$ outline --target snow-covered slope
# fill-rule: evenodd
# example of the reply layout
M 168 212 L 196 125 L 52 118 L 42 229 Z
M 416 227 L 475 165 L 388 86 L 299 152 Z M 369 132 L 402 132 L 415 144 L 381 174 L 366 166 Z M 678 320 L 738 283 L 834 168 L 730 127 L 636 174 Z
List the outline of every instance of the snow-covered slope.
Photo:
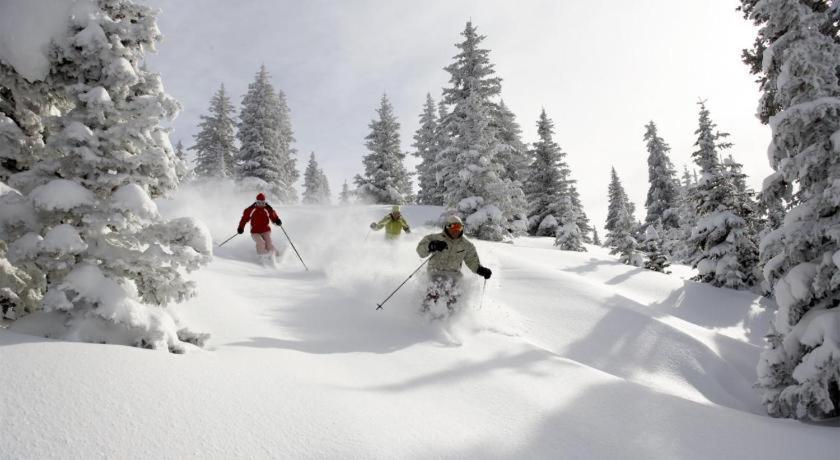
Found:
M 702 286 L 675 275 L 664 275 L 621 265 L 598 247 L 585 254 L 552 250 L 550 239 L 519 239 L 514 245 L 477 242 L 482 262 L 494 270 L 482 303 L 480 278 L 469 276 L 463 314 L 446 326 L 427 322 L 416 313 L 421 283 L 414 279 L 379 312 L 375 305 L 421 262 L 414 252 L 415 241 L 431 229 L 420 226 L 440 213 L 437 208 L 409 207 L 404 211 L 415 231 L 395 245 L 384 243 L 382 233 L 367 234 L 367 223 L 385 214 L 386 207 L 279 207 L 283 222 L 312 272 L 305 272 L 289 250 L 277 269 L 258 266 L 247 234 L 217 250 L 215 262 L 196 274 L 200 295 L 177 310 L 192 328 L 213 334 L 206 348 L 182 356 L 118 346 L 57 342 L 0 329 L 0 415 L 1 458 L 268 458 L 837 458 L 837 429 L 766 417 L 751 386 L 767 314 L 757 295 Z M 162 212 L 172 217 L 188 215 L 205 219 L 218 242 L 231 235 L 250 195 L 219 187 L 183 190 L 174 200 L 159 203 Z M 283 242 L 282 233 L 274 231 L 275 242 Z

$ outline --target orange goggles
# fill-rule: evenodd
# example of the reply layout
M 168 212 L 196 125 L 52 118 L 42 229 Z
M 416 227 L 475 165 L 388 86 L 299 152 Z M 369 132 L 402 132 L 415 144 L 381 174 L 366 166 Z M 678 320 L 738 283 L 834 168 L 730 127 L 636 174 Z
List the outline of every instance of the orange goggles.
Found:
M 447 224 L 446 228 L 449 230 L 456 232 L 459 232 L 463 230 L 463 225 L 458 223 L 449 223 L 451 224 Z

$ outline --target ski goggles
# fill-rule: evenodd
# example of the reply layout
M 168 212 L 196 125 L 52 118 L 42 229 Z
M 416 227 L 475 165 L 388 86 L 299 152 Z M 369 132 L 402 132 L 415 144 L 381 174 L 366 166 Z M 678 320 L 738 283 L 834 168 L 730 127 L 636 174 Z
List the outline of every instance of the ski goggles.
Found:
M 463 225 L 459 223 L 451 223 L 446 225 L 447 229 L 457 233 L 457 232 L 461 232 L 463 229 Z
M 264 200 L 259 200 L 255 201 L 255 204 L 259 206 L 264 206 L 266 205 L 266 201 Z

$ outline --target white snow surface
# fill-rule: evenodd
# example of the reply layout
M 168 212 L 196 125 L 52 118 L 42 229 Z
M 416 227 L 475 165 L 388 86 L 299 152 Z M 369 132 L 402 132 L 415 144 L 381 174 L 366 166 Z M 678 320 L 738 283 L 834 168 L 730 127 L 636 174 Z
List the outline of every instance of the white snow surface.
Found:
M 378 312 L 374 307 L 422 262 L 413 250 L 422 235 L 439 229 L 422 226 L 443 212 L 435 207 L 403 206 L 403 213 L 414 230 L 395 244 L 386 243 L 382 232 L 368 234 L 368 224 L 387 214 L 389 206 L 277 207 L 277 212 L 311 271 L 305 272 L 277 227 L 271 236 L 284 253 L 276 268 L 260 266 L 247 233 L 215 251 L 215 261 L 195 274 L 199 295 L 178 309 L 180 320 L 194 330 L 213 334 L 205 349 L 178 355 L 123 346 L 62 342 L 0 330 L 0 389 L 0 434 L 1 458 L 610 458 L 810 458 L 837 458 L 837 428 L 766 417 L 752 386 L 763 334 L 769 325 L 768 303 L 752 293 L 719 289 L 620 263 L 603 248 L 589 246 L 586 254 L 553 249 L 553 238 L 519 238 L 512 244 L 475 242 L 483 263 L 494 271 L 482 300 L 480 279 L 466 273 L 462 313 L 447 324 L 429 322 L 418 314 L 423 278 L 413 279 Z M 242 210 L 253 202 L 252 192 L 218 184 L 198 189 L 187 187 L 157 206 L 165 217 L 194 217 L 205 221 L 217 244 L 234 233 Z

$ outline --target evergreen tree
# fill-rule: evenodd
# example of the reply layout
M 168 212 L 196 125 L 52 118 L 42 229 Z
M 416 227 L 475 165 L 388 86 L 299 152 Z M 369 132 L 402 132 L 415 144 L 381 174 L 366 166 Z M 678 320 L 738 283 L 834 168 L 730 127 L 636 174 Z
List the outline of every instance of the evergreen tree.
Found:
M 525 195 L 523 182 L 527 179 L 531 160 L 527 147 L 521 139 L 522 131 L 516 120 L 515 114 L 508 108 L 504 101 L 500 100 L 496 110 L 492 112 L 491 127 L 495 130 L 498 143 L 497 151 L 493 161 L 499 164 L 502 168 L 501 178 L 509 182 L 509 186 L 512 190 L 510 207 L 515 210 L 510 220 L 524 224 L 527 222 L 527 203 Z
M 339 195 L 339 203 L 342 205 L 346 205 L 350 204 L 351 196 L 352 198 L 352 193 L 350 189 L 346 180 L 345 180 L 342 186 L 342 189 Z
M 182 352 L 186 341 L 200 344 L 206 337 L 181 328 L 167 309 L 159 308 L 192 297 L 195 285 L 182 274 L 209 261 L 212 247 L 208 231 L 191 218 L 163 220 L 153 200 L 177 186 L 176 157 L 161 122 L 171 120 L 180 106 L 164 92 L 160 77 L 142 66 L 144 55 L 161 38 L 153 9 L 124 0 L 99 0 L 88 14 L 72 16 L 65 36 L 53 39 L 47 83 L 63 104 L 51 115 L 42 153 L 28 171 L 13 173 L 8 180 L 17 189 L 0 199 L 0 215 L 11 216 L 29 207 L 28 222 L 2 226 L 3 240 L 9 242 L 8 261 L 32 279 L 18 276 L 29 291 L 17 294 L 41 299 L 40 307 L 60 319 L 61 331 L 50 330 L 51 337 L 97 342 L 110 342 Z
M 592 244 L 596 246 L 602 246 L 602 243 L 600 239 L 596 228 L 593 228 L 593 231 Z
M 754 199 L 755 193 L 746 183 L 746 175 L 743 171 L 743 165 L 735 160 L 731 153 L 723 161 L 724 173 L 732 185 L 734 190 L 734 200 L 736 204 L 736 209 L 741 210 L 741 216 L 745 221 L 749 230 L 749 234 L 753 236 L 758 235 L 761 231 L 764 223 L 760 216 L 759 204 Z
M 438 103 L 437 129 L 434 134 L 434 143 L 436 151 L 436 155 L 432 164 L 430 165 L 431 173 L 435 180 L 435 187 L 433 197 L 433 201 L 439 205 L 446 205 L 446 195 L 445 182 L 446 166 L 451 157 L 449 147 L 451 144 L 447 132 L 444 128 L 444 122 L 449 116 L 449 111 L 443 97 Z
M 253 178 L 258 180 L 255 186 L 259 188 L 266 187 L 281 203 L 294 203 L 298 200 L 296 191 L 293 185 L 299 176 L 296 166 L 295 151 L 291 146 L 294 141 L 289 109 L 283 93 L 274 89 L 270 82 L 270 77 L 265 66 L 261 66 L 243 99 L 239 125 L 238 137 L 240 141 L 240 151 L 238 159 L 238 177 L 242 179 Z
M 566 204 L 563 206 L 566 210 L 566 214 L 560 217 L 562 224 L 557 226 L 554 246 L 562 250 L 581 252 L 586 252 L 586 248 L 583 245 L 583 237 L 577 223 L 578 219 L 577 212 L 572 205 L 570 197 L 565 197 Z
M 837 70 L 840 66 L 840 39 L 837 34 L 840 11 L 836 2 L 789 0 L 742 0 L 743 11 L 759 28 L 755 49 L 746 53 L 753 72 L 760 75 L 763 95 L 759 104 L 759 116 L 771 126 L 772 139 L 768 152 L 773 173 L 764 182 L 761 200 L 769 205 L 779 225 L 764 236 L 761 244 L 765 278 L 770 285 L 778 307 L 758 368 L 758 385 L 768 412 L 773 416 L 822 419 L 840 415 L 840 360 L 838 354 L 840 331 L 840 270 L 838 266 L 840 234 L 836 231 L 840 206 L 838 155 L 840 148 L 840 83 Z M 785 206 L 791 208 L 782 220 L 780 215 Z
M 618 177 L 614 167 L 611 170 L 611 178 L 608 190 L 608 213 L 605 225 L 605 229 L 609 232 L 614 229 L 619 218 L 619 210 L 623 207 L 628 215 L 628 219 L 632 222 L 635 222 L 634 214 L 634 207 L 630 201 Z M 635 228 L 635 223 L 630 226 Z
M 666 235 L 663 244 L 663 249 L 677 261 L 681 263 L 689 263 L 693 250 L 688 243 L 693 229 L 696 224 L 697 218 L 693 195 L 696 184 L 686 165 L 684 165 L 684 170 L 679 191 L 679 206 L 677 210 L 678 215 L 679 227 L 670 229 L 665 231 Z
M 663 253 L 662 246 L 662 239 L 660 236 L 662 225 L 659 220 L 647 226 L 645 235 L 644 250 L 648 258 L 644 263 L 644 268 L 655 271 L 666 273 L 670 273 L 667 269 L 670 265 L 667 256 Z
M 692 185 L 696 184 L 696 175 L 692 175 L 689 171 L 687 165 L 684 164 L 684 168 L 681 185 L 684 187 L 688 187 Z
M 365 170 L 364 176 L 357 175 L 355 179 L 358 193 L 365 202 L 385 204 L 393 203 L 400 204 L 408 202 L 411 194 L 411 183 L 407 172 L 403 164 L 405 153 L 401 151 L 399 131 L 400 127 L 387 96 L 383 95 L 380 101 L 380 106 L 377 110 L 378 118 L 371 121 L 369 125 L 371 132 L 366 137 L 366 146 L 370 153 L 363 158 Z
M 434 166 L 437 158 L 438 148 L 437 132 L 438 128 L 438 121 L 435 103 L 430 94 L 427 94 L 423 110 L 420 116 L 420 126 L 414 136 L 414 142 L 413 146 L 416 150 L 413 154 L 421 160 L 417 167 L 418 188 L 417 203 L 431 205 L 442 205 L 442 194 L 439 187 Z
M 515 115 L 502 100 L 493 114 L 493 125 L 496 130 L 500 146 L 496 156 L 496 161 L 502 165 L 504 170 L 502 174 L 502 179 L 508 179 L 521 185 L 528 177 L 529 167 L 532 162 L 527 147 L 522 140 L 522 129 L 516 121 Z
M 186 162 L 186 153 L 185 153 L 183 144 L 180 140 L 176 143 L 175 148 L 175 154 L 177 158 L 183 162 Z
M 658 134 L 656 124 L 652 121 L 645 126 L 646 130 L 644 137 L 647 146 L 648 156 L 649 188 L 645 205 L 647 210 L 646 223 L 651 224 L 657 221 L 661 221 L 664 229 L 671 229 L 679 226 L 678 213 L 677 209 L 679 196 L 678 184 L 675 171 L 668 156 L 670 148 Z
M 529 234 L 540 236 L 554 235 L 561 221 L 561 217 L 571 215 L 571 206 L 568 174 L 569 170 L 564 161 L 565 154 L 553 139 L 553 123 L 543 109 L 537 124 L 539 140 L 533 144 L 532 154 L 534 161 L 530 168 L 530 175 L 527 181 L 527 192 L 526 199 L 529 204 L 528 212 Z
M 179 182 L 182 183 L 190 180 L 193 175 L 193 171 L 189 169 L 183 144 L 180 140 L 176 143 L 174 152 L 177 159 L 176 165 L 176 172 Z
M 594 230 L 586 214 L 583 209 L 579 194 L 576 185 L 576 180 L 569 179 L 569 193 L 571 205 L 574 212 L 577 217 L 576 223 L 580 231 L 583 241 L 587 243 L 592 243 L 592 239 L 588 235 Z
M 219 90 L 212 96 L 208 115 L 202 115 L 198 133 L 194 135 L 195 143 L 190 149 L 195 151 L 194 170 L 197 177 L 212 178 L 228 177 L 234 174 L 235 159 L 238 153 L 235 143 L 235 130 L 236 126 L 234 118 L 235 109 L 225 91 L 224 85 L 221 85 Z
M 642 266 L 642 259 L 638 252 L 638 244 L 633 235 L 636 225 L 635 221 L 630 214 L 624 201 L 617 201 L 616 218 L 612 230 L 608 231 L 605 245 L 611 248 L 610 254 L 619 256 L 619 260 L 625 264 L 637 266 Z
M 308 165 L 304 173 L 304 181 L 303 204 L 314 204 L 321 205 L 330 203 L 330 191 L 326 176 L 319 166 L 312 151 Z
M 751 286 L 755 281 L 753 268 L 757 262 L 757 248 L 749 226 L 743 217 L 751 211 L 743 207 L 737 196 L 734 186 L 719 160 L 719 151 L 732 146 L 724 140 L 728 134 L 716 131 L 705 102 L 701 101 L 699 115 L 698 139 L 695 144 L 698 148 L 692 155 L 702 174 L 692 196 L 698 217 L 688 243 L 691 253 L 691 263 L 699 272 L 695 279 L 721 287 L 741 289 Z
M 68 103 L 61 93 L 56 91 L 44 81 L 30 81 L 22 76 L 12 67 L 0 62 L 0 182 L 8 181 L 11 175 L 29 170 L 34 163 L 43 159 L 44 149 L 45 120 L 49 120 L 50 114 L 55 107 L 63 107 Z
M 320 180 L 321 188 L 322 204 L 328 205 L 332 203 L 332 194 L 328 178 L 323 170 L 319 169 Z
M 503 147 L 498 139 L 498 132 L 493 125 L 493 115 L 499 106 L 492 100 L 500 95 L 501 80 L 495 76 L 493 66 L 489 61 L 489 50 L 478 47 L 485 37 L 478 35 L 472 23 L 468 22 L 463 33 L 464 41 L 456 45 L 460 50 L 453 63 L 445 68 L 450 75 L 450 86 L 444 89 L 443 102 L 452 110 L 440 122 L 441 135 L 445 137 L 438 159 L 439 167 L 437 177 L 443 181 L 445 202 L 450 209 L 446 213 L 454 213 L 465 219 L 467 235 L 498 242 L 524 230 L 524 195 L 516 182 L 504 178 L 506 168 L 497 161 L 497 155 Z

